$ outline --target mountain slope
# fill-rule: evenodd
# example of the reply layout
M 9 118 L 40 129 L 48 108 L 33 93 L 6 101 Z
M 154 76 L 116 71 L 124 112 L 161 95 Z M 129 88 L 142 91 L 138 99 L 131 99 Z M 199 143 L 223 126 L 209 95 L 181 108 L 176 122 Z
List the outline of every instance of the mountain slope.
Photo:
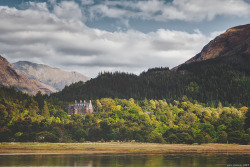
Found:
M 13 87 L 24 92 L 35 95 L 38 91 L 40 91 L 44 94 L 48 94 L 56 92 L 56 90 L 49 86 L 43 84 L 37 81 L 29 79 L 29 78 L 22 74 L 18 73 L 4 57 L 0 56 L 0 85 L 8 87 Z
M 235 27 L 229 29 L 225 32 L 218 36 L 213 40 L 208 43 L 202 50 L 202 51 L 192 58 L 185 62 L 185 64 L 188 64 L 194 62 L 206 60 L 218 57 L 222 57 L 234 55 L 245 54 L 250 54 L 250 24 L 246 24 L 248 25 L 243 25 Z
M 85 82 L 85 81 L 89 80 L 89 78 L 79 73 L 75 72 L 67 72 L 57 68 L 53 68 L 46 65 L 33 63 L 32 62 L 24 61 L 18 61 L 20 62 L 13 63 L 13 67 L 18 71 L 23 74 L 24 74 L 29 77 L 28 78 L 36 80 L 52 87 L 58 90 L 59 91 L 63 89 L 66 85 L 69 85 L 73 83 L 81 81 Z

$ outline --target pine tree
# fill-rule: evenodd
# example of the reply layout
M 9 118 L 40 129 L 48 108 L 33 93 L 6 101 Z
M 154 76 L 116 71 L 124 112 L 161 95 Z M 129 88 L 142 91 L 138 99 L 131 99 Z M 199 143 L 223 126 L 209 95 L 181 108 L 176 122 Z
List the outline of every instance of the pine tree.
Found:
M 43 109 L 41 113 L 41 115 L 45 117 L 46 118 L 50 117 L 49 109 L 46 101 L 44 101 L 44 104 Z

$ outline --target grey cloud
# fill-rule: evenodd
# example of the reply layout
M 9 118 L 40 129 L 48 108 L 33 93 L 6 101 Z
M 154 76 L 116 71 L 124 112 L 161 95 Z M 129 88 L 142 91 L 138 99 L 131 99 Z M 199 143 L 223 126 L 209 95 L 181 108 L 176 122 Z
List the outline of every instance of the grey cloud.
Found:
M 98 29 L 90 28 L 85 25 L 81 17 L 77 16 L 73 19 L 65 17 L 57 12 L 46 10 L 46 5 L 36 5 L 43 9 L 37 10 L 33 10 L 34 7 L 23 10 L 18 10 L 14 8 L 0 7 L 0 46 L 1 54 L 3 54 L 12 61 L 23 60 L 33 61 L 37 63 L 45 63 L 52 66 L 78 71 L 90 76 L 94 76 L 101 71 L 125 71 L 138 73 L 149 68 L 161 66 L 167 66 L 172 67 L 184 61 L 199 52 L 203 45 L 207 43 L 210 38 L 205 36 L 199 32 L 190 33 L 178 31 L 173 31 L 162 29 L 149 33 L 144 33 L 132 30 L 124 32 L 120 31 L 113 32 L 109 32 Z M 75 8 L 78 12 L 81 7 L 75 4 L 66 4 L 67 8 L 62 4 L 55 3 L 54 5 L 61 8 L 70 9 Z M 152 10 L 150 9 L 143 8 L 143 10 Z
M 102 61 L 98 60 L 100 61 L 83 62 L 64 62 L 63 65 L 68 66 L 78 66 L 93 67 L 125 67 L 130 68 L 141 67 L 140 65 L 136 64 L 129 63 L 128 65 L 128 63 L 114 62 L 110 62 L 110 63 L 106 61 Z
M 101 4 L 95 5 L 87 9 L 91 14 L 92 18 L 97 18 L 101 16 L 106 17 L 122 19 L 127 18 L 134 18 L 147 20 L 166 21 L 170 20 L 195 21 L 211 20 L 218 16 L 229 16 L 242 17 L 249 16 L 250 12 L 250 4 L 243 0 L 208 0 L 174 0 L 171 2 L 167 2 L 160 0 L 134 1 L 114 1 L 108 0 Z
M 62 54 L 69 55 L 78 55 L 85 56 L 98 55 L 103 54 L 103 51 L 95 49 L 82 48 L 72 47 L 68 47 L 64 46 L 66 47 L 61 46 L 61 48 L 58 48 L 57 51 Z

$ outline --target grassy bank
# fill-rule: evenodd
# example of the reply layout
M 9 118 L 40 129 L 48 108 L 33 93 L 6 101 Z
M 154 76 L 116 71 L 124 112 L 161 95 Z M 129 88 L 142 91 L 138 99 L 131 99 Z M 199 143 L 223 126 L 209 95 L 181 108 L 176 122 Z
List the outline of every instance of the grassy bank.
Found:
M 0 153 L 91 153 L 89 154 L 96 153 L 178 153 L 193 152 L 197 153 L 201 152 L 208 153 L 243 153 L 250 154 L 250 145 L 225 144 L 208 144 L 198 145 L 170 144 L 166 144 L 144 143 L 122 143 L 110 142 L 108 143 L 0 143 Z

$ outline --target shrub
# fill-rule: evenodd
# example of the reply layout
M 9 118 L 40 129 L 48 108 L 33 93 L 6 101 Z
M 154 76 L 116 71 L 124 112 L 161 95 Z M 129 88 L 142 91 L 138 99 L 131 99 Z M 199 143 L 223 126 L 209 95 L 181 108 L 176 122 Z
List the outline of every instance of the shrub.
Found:
M 195 139 L 195 143 L 196 142 L 199 144 L 205 143 L 205 139 L 203 135 L 201 134 L 197 134 Z
M 38 133 L 37 134 L 36 141 L 41 142 L 58 142 L 59 140 L 59 138 L 53 134 L 47 131 L 43 131 Z

